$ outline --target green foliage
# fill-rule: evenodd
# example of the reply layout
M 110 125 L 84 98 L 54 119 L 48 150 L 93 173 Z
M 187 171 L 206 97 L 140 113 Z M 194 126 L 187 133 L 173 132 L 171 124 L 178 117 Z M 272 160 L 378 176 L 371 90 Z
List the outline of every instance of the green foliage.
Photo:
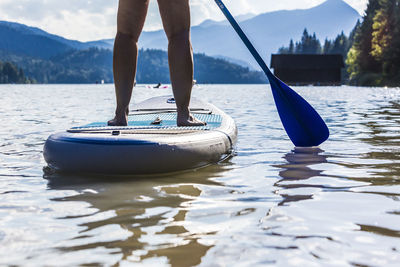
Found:
M 398 86 L 400 83 L 400 0 L 370 0 L 362 23 L 358 28 L 354 38 L 354 42 L 349 54 L 347 62 L 350 75 L 350 80 L 352 84 L 363 85 L 388 86 Z
M 30 83 L 31 81 L 25 77 L 23 70 L 15 65 L 9 62 L 4 62 L 3 64 L 0 60 L 0 84 L 13 83 Z

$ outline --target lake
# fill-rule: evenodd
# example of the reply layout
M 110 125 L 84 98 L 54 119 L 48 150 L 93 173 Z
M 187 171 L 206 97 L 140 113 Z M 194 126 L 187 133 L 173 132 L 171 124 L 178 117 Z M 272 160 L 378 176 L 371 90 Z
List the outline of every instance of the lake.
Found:
M 45 140 L 52 133 L 95 121 L 104 121 L 112 117 L 115 103 L 113 85 L 0 85 L 0 265 L 53 266 L 101 265 L 106 266 L 238 266 L 328 266 L 398 266 L 400 261 L 400 88 L 314 87 L 294 87 L 324 118 L 331 132 L 331 137 L 317 149 L 295 149 L 283 130 L 268 85 L 201 85 L 194 88 L 193 95 L 216 105 L 235 118 L 239 132 L 235 155 L 225 161 L 201 169 L 172 174 L 140 177 L 94 177 L 56 174 L 46 171 L 42 151 Z M 171 94 L 170 89 L 148 89 L 134 88 L 133 103 L 155 96 Z

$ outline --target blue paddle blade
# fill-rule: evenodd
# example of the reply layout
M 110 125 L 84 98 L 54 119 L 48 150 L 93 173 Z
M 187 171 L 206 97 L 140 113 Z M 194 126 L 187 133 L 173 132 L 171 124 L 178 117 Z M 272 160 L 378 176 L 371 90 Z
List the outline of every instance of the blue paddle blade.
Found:
M 255 59 L 269 79 L 275 102 L 278 112 L 284 127 L 289 137 L 296 147 L 310 147 L 319 145 L 329 138 L 329 130 L 325 123 L 319 115 L 309 103 L 275 76 L 271 72 L 260 55 L 237 23 L 236 21 L 221 0 L 215 0 L 216 3 Z
M 292 89 L 273 75 L 268 75 L 273 95 L 278 112 L 283 125 L 289 137 L 296 147 L 305 147 L 318 146 L 329 138 L 329 129 L 323 120 L 311 105 Z

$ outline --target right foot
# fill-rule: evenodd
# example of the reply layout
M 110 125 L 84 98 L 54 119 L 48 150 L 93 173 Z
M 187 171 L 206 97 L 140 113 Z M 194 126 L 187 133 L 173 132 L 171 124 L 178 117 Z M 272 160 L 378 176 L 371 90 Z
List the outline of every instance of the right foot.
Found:
M 119 119 L 115 118 L 113 119 L 108 121 L 107 125 L 110 126 L 126 126 L 128 125 L 126 117 L 125 119 Z
M 119 115 L 117 118 L 117 114 L 114 118 L 114 119 L 108 121 L 107 125 L 110 126 L 127 126 L 128 124 L 128 120 L 129 108 L 126 108 L 125 115 L 125 116 L 120 117 Z

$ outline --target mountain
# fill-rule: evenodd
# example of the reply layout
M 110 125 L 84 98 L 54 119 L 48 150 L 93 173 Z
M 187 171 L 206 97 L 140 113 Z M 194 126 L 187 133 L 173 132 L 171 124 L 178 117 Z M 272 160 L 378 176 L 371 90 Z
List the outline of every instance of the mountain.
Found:
M 206 28 L 212 26 L 220 25 L 224 25 L 228 26 L 229 24 L 229 22 L 225 20 L 221 21 L 217 21 L 209 19 L 207 19 L 197 26 L 199 27 Z M 254 18 L 256 15 L 252 13 L 247 13 L 249 14 L 240 15 L 235 18 L 237 22 L 242 22 L 249 19 Z
M 113 39 L 88 42 L 81 42 L 64 38 L 56 35 L 50 34 L 40 29 L 12 22 L 0 21 L 0 61 L 11 62 L 4 65 L 9 69 L 11 65 L 16 71 L 12 73 L 21 73 L 21 79 L 16 79 L 3 75 L 0 82 L 12 82 L 31 79 L 41 83 L 93 83 L 103 80 L 109 83 L 113 82 L 112 63 L 112 53 Z M 265 77 L 259 72 L 251 71 L 247 68 L 220 58 L 214 58 L 201 54 L 195 54 L 195 78 L 200 83 L 266 83 Z M 141 50 L 139 54 L 137 79 L 138 83 L 169 83 L 168 55 L 164 50 Z M 23 78 L 22 72 L 27 75 L 28 79 Z
M 104 45 L 107 41 L 86 42 L 88 43 L 71 40 L 59 36 L 48 33 L 38 28 L 25 25 L 13 22 L 4 21 L 0 21 L 0 50 L 6 51 L 13 54 L 22 55 L 44 59 L 48 59 L 52 57 L 66 52 L 72 50 L 77 49 L 81 50 L 96 46 L 97 47 L 105 47 L 109 45 Z
M 111 66 L 106 64 L 82 66 L 79 60 L 93 61 L 95 57 L 100 57 L 104 62 L 108 62 L 110 57 L 105 56 L 105 52 L 111 54 L 113 39 L 100 40 L 89 42 L 79 42 L 48 33 L 40 29 L 12 22 L 0 21 L 0 60 L 14 62 L 23 69 L 27 76 L 32 75 L 37 81 L 46 82 L 60 82 L 62 76 L 67 77 L 66 81 L 91 82 L 98 76 L 107 81 L 111 81 Z M 360 16 L 356 11 L 342 0 L 328 0 L 320 5 L 309 9 L 299 10 L 285 10 L 266 13 L 258 15 L 248 14 L 238 17 L 241 25 L 264 59 L 269 63 L 270 54 L 277 52 L 279 48 L 289 43 L 290 39 L 299 40 L 305 27 L 311 33 L 316 32 L 318 39 L 333 38 L 343 31 L 347 34 L 351 31 Z M 225 67 L 226 72 L 220 74 L 220 78 L 216 77 L 211 78 L 210 68 L 199 66 L 195 68 L 205 71 L 201 81 L 212 82 L 218 82 L 223 80 L 227 82 L 261 82 L 259 75 L 248 70 L 247 65 L 257 69 L 257 64 L 230 25 L 225 21 L 214 21 L 208 20 L 192 28 L 192 39 L 194 51 L 199 54 L 196 58 L 203 58 L 199 62 L 216 66 Z M 139 47 L 144 49 L 166 50 L 167 42 L 164 31 L 143 32 L 139 41 Z M 62 57 L 74 57 L 73 63 L 63 61 Z M 226 80 L 225 76 L 230 72 L 231 78 Z M 153 57 L 154 63 L 160 60 Z M 101 52 L 92 51 L 94 47 Z M 161 68 L 164 75 L 169 75 Z M 213 59 L 206 57 L 206 55 L 214 57 Z M 75 72 L 82 69 L 83 73 Z M 157 77 L 154 70 L 153 77 Z M 157 52 L 150 55 L 156 56 Z M 158 66 L 153 65 L 156 70 Z M 58 74 L 60 78 L 56 78 Z
M 305 28 L 311 33 L 315 32 L 318 38 L 322 40 L 326 38 L 333 39 L 343 31 L 347 35 L 353 29 L 358 19 L 361 19 L 360 14 L 354 9 L 342 0 L 328 0 L 320 5 L 309 9 L 289 10 L 270 12 L 244 19 L 240 24 L 245 32 L 268 64 L 271 53 L 277 53 L 279 48 L 289 43 L 290 39 L 299 40 Z M 206 21 L 199 25 L 192 27 L 192 40 L 194 51 L 207 54 L 206 55 L 230 58 L 247 62 L 258 69 L 257 64 L 232 28 L 225 22 Z M 164 32 L 162 30 L 150 32 L 143 32 L 138 45 L 143 48 L 147 48 L 166 49 L 167 43 Z
M 288 44 L 291 38 L 295 41 L 300 40 L 303 31 L 306 27 L 309 33 L 315 33 L 320 40 L 327 38 L 332 39 L 342 32 L 349 34 L 360 17 L 359 13 L 342 0 L 328 0 L 320 5 L 309 9 L 289 10 L 284 10 L 255 15 L 250 13 L 236 17 L 243 29 L 268 64 L 270 55 L 277 52 L 279 48 Z M 72 49 L 86 49 L 93 47 L 112 49 L 114 40 L 110 39 L 99 40 L 90 42 L 80 42 L 47 33 L 39 29 L 15 23 L 0 21 L 0 49 L 46 59 Z M 226 20 L 220 21 L 207 20 L 192 28 L 192 40 L 194 51 L 218 58 L 223 58 L 233 63 L 238 63 L 246 67 L 250 66 L 258 70 L 258 65 Z M 167 40 L 163 30 L 143 32 L 139 41 L 139 47 L 146 49 L 158 49 L 167 50 Z
M 108 49 L 112 49 L 113 44 L 113 40 L 102 40 L 87 42 L 83 42 L 67 39 L 60 36 L 48 33 L 38 28 L 25 25 L 13 22 L 4 21 L 0 21 L 0 50 L 3 50 L 18 54 L 23 54 L 27 56 L 31 56 L 44 59 L 48 59 L 56 55 L 75 49 L 81 50 L 90 48 L 91 47 L 95 47 Z

